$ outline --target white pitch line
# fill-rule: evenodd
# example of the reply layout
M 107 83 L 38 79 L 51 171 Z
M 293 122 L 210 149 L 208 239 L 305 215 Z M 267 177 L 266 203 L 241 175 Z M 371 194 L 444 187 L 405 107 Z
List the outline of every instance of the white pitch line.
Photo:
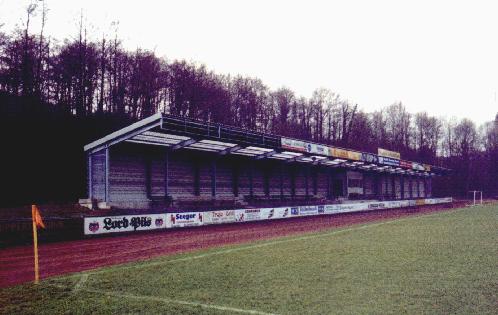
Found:
M 192 256 L 164 261 L 153 262 L 136 265 L 120 266 L 113 267 L 110 269 L 103 269 L 95 271 L 82 272 L 78 274 L 65 276 L 65 278 L 78 277 L 81 273 L 92 274 L 98 274 L 117 271 L 118 270 L 139 269 L 137 268 L 151 267 L 170 263 L 194 260 L 217 255 L 221 255 L 240 251 L 265 247 L 291 242 L 325 237 L 362 229 L 373 227 L 420 218 L 429 217 L 442 214 L 440 211 L 436 213 L 428 214 L 417 216 L 413 216 L 387 221 L 377 223 L 373 223 L 334 231 L 327 233 L 306 236 L 282 240 L 271 241 L 266 243 L 234 248 Z M 458 211 L 465 210 L 468 208 L 461 208 L 445 213 L 452 213 Z
M 139 295 L 123 293 L 112 291 L 98 290 L 80 287 L 78 291 L 82 291 L 92 293 L 102 294 L 115 297 L 142 300 L 146 300 L 165 303 L 182 305 L 198 307 L 210 309 L 214 309 L 223 311 L 227 311 L 237 313 L 247 314 L 264 315 L 276 315 L 278 314 L 254 310 L 251 310 L 219 305 L 213 304 L 208 304 L 197 302 L 186 301 L 169 298 L 149 296 L 145 295 Z M 67 289 L 67 287 L 65 286 L 53 284 L 47 284 L 55 287 L 63 289 Z
M 83 273 L 80 279 L 75 285 L 73 288 L 73 292 L 75 292 L 79 291 L 84 283 L 88 280 L 89 274 L 87 273 Z

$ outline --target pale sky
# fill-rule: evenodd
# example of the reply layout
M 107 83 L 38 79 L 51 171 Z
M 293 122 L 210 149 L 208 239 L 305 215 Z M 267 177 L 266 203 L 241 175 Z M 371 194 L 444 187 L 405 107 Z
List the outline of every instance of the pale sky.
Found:
M 176 1 L 44 0 L 49 9 L 46 33 L 57 39 L 76 37 L 81 9 L 87 22 L 90 37 L 97 39 L 104 33 L 113 34 L 111 21 L 119 21 L 118 34 L 127 49 L 142 48 L 152 50 L 170 60 L 183 59 L 199 62 L 218 73 L 258 77 L 273 90 L 285 86 L 295 91 L 297 95 L 309 97 L 316 88 L 324 87 L 359 105 L 364 110 L 369 112 L 401 100 L 410 112 L 426 111 L 431 115 L 472 119 L 478 124 L 492 120 L 498 111 L 498 1 L 383 1 L 292 1 L 182 0 Z M 0 30 L 7 32 L 25 21 L 25 8 L 30 1 L 22 0 L 0 0 L 0 24 L 5 24 Z M 39 30 L 40 18 L 40 13 L 32 23 L 34 32 Z

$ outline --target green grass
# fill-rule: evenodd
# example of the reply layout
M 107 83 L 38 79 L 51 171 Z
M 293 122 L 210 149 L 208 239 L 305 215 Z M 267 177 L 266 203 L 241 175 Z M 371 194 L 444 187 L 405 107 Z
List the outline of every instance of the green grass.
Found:
M 489 205 L 381 223 L 355 226 L 343 229 L 276 239 L 243 245 L 231 246 L 160 258 L 145 262 L 122 265 L 89 272 L 87 281 L 81 281 L 83 273 L 49 279 L 38 285 L 28 284 L 0 290 L 0 313 L 22 313 L 45 314 L 63 313 L 78 314 L 92 313 L 231 314 L 236 309 L 268 313 L 291 314 L 498 314 L 498 206 Z

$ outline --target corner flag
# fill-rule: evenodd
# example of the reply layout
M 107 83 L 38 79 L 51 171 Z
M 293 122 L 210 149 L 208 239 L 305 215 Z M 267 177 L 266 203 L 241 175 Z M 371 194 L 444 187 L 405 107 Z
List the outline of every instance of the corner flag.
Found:
M 37 206 L 36 205 L 32 205 L 32 218 L 33 234 L 34 256 L 34 262 L 35 280 L 35 284 L 38 284 L 39 280 L 39 273 L 38 252 L 38 244 L 37 231 L 37 227 L 40 227 L 45 228 L 40 212 Z
M 42 220 L 42 218 L 39 210 L 37 206 L 35 205 L 33 205 L 32 208 L 32 215 L 34 224 L 38 227 L 46 228 Z

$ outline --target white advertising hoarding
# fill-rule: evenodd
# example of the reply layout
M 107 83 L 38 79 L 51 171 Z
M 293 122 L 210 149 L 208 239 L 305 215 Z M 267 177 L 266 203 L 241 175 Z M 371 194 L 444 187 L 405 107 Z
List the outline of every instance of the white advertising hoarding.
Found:
M 358 203 L 328 204 L 330 205 L 314 205 L 290 207 L 260 208 L 195 212 L 172 213 L 116 216 L 98 217 L 88 217 L 84 218 L 84 234 L 88 235 L 121 232 L 126 232 L 161 229 L 166 228 L 196 226 L 206 224 L 219 224 L 237 222 L 243 222 L 278 219 L 292 217 L 342 213 L 393 208 L 398 208 L 418 205 L 448 203 L 452 202 L 452 197 L 445 198 L 435 198 L 408 200 L 384 201 L 378 201 Z
M 238 210 L 221 210 L 217 211 L 209 211 L 204 213 L 204 223 L 207 224 L 214 224 L 229 223 L 236 222 L 236 211 Z
M 147 214 L 143 215 L 133 215 L 117 216 L 95 217 L 84 217 L 84 235 L 101 234 L 119 232 L 128 232 L 148 230 L 161 229 L 166 228 L 167 222 L 167 218 L 166 214 Z
M 178 227 L 195 226 L 202 225 L 204 222 L 204 217 L 206 213 L 204 212 L 185 212 L 183 213 L 169 213 L 168 216 L 168 227 Z

